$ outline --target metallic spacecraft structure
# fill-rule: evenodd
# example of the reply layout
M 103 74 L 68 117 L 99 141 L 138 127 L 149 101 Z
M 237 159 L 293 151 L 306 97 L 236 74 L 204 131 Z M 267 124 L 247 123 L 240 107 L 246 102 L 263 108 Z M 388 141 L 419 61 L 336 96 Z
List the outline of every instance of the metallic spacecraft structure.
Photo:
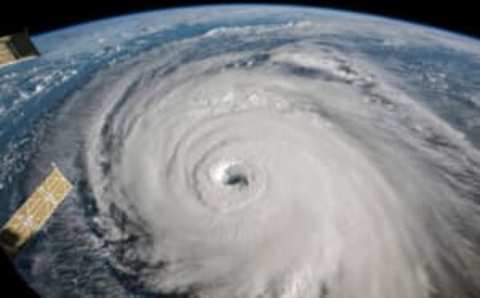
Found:
M 36 189 L 33 193 L 3 227 L 0 231 L 0 246 L 4 249 L 6 253 L 12 257 L 18 254 L 23 245 L 37 232 L 38 232 L 58 207 L 64 200 L 72 188 L 71 184 L 54 164 L 53 169 L 45 179 Z
M 40 56 L 40 54 L 31 40 L 27 31 L 16 33 L 16 34 L 0 37 L 0 66 L 17 62 L 27 58 L 30 58 Z

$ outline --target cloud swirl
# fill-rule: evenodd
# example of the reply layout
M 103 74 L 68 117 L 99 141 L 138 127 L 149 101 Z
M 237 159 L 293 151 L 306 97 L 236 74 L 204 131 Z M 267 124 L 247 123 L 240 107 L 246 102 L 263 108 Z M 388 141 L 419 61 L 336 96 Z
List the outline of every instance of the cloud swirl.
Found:
M 68 109 L 77 130 L 82 145 L 76 155 L 94 212 L 86 220 L 100 232 L 96 237 L 103 244 L 98 249 L 116 275 L 151 293 L 175 293 L 201 297 L 416 297 L 472 297 L 479 293 L 480 210 L 478 204 L 480 168 L 478 151 L 453 128 L 398 88 L 396 77 L 361 54 L 324 43 L 314 37 L 315 25 L 302 24 L 242 29 L 216 29 L 203 35 L 169 43 L 98 73 L 87 86 L 75 94 Z

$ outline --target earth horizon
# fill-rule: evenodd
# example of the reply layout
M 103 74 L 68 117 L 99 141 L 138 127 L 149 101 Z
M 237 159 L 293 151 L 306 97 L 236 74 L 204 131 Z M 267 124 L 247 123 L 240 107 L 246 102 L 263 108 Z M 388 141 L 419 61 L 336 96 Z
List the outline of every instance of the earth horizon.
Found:
M 43 56 L 0 68 L 0 222 L 4 224 L 56 164 L 74 186 L 66 200 L 15 260 L 15 266 L 28 283 L 43 297 L 270 297 L 297 298 L 319 297 L 412 298 L 480 297 L 480 41 L 450 32 L 377 16 L 310 7 L 274 5 L 215 5 L 153 11 L 105 19 L 32 36 Z

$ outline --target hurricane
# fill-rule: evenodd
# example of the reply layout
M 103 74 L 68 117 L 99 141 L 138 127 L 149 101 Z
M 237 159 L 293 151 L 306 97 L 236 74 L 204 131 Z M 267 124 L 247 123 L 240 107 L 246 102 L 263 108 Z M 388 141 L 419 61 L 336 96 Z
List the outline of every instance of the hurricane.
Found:
M 464 134 L 429 109 L 403 87 L 404 80 L 355 48 L 355 42 L 343 47 L 319 37 L 319 30 L 333 30 L 312 22 L 299 21 L 280 24 L 219 27 L 152 47 L 97 70 L 59 106 L 56 114 L 49 119 L 41 136 L 41 147 L 30 160 L 38 171 L 54 159 L 76 183 L 69 207 L 52 224 L 30 270 L 33 284 L 48 284 L 46 292 L 59 297 L 74 283 L 84 287 L 83 297 L 102 293 L 113 297 L 124 296 L 127 290 L 138 294 L 183 297 L 376 297 L 476 297 L 480 291 L 480 152 Z

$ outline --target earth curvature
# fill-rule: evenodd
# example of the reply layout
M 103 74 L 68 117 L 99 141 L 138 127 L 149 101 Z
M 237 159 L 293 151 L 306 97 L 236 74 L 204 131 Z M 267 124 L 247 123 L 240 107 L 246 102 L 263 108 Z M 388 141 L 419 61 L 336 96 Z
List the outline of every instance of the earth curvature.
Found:
M 88 23 L 32 37 L 43 56 L 0 68 L 0 222 L 4 223 L 50 171 L 52 161 L 74 185 L 72 192 L 35 238 L 30 241 L 14 262 L 24 278 L 42 297 L 260 297 L 469 298 L 480 297 L 480 41 L 424 26 L 372 16 L 313 8 L 263 5 L 211 6 L 149 12 Z

